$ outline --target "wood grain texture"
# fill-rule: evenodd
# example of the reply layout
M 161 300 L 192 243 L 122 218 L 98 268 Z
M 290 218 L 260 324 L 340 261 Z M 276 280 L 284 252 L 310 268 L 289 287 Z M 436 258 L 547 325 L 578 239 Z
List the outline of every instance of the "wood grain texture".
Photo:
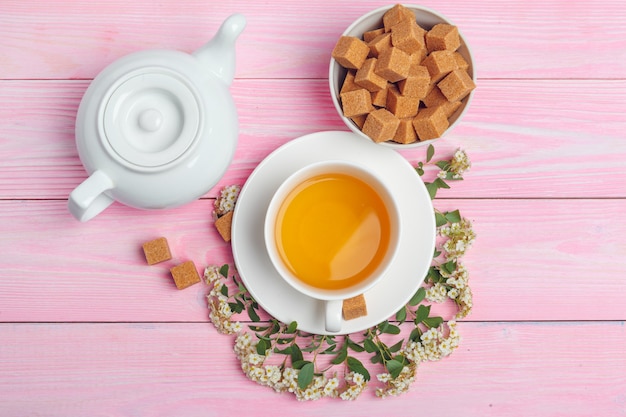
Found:
M 460 324 L 461 348 L 445 361 L 422 364 L 411 394 L 380 402 L 369 392 L 354 404 L 328 400 L 304 405 L 245 379 L 232 352 L 232 338 L 218 335 L 208 321 L 205 284 L 176 291 L 167 269 L 177 263 L 193 259 L 200 273 L 206 264 L 233 263 L 230 248 L 212 228 L 212 199 L 222 185 L 242 184 L 260 161 L 276 148 L 301 135 L 324 130 L 346 130 L 332 106 L 327 83 L 329 53 L 343 30 L 357 17 L 388 2 L 380 0 L 342 1 L 163 1 L 9 0 L 0 2 L 0 416 L 219 416 L 261 412 L 275 416 L 451 415 L 514 417 L 626 416 L 626 306 L 626 186 L 626 8 L 621 0 L 554 0 L 420 1 L 456 22 L 468 40 L 477 60 L 478 87 L 471 107 L 460 125 L 436 145 L 436 159 L 463 147 L 474 164 L 464 181 L 438 193 L 435 206 L 442 211 L 459 208 L 474 223 L 477 239 L 465 258 L 474 295 L 474 312 Z M 141 211 L 115 204 L 89 223 L 77 223 L 66 210 L 67 196 L 86 176 L 73 143 L 77 106 L 91 79 L 117 58 L 140 49 L 165 48 L 191 52 L 211 38 L 228 14 L 243 12 L 249 24 L 237 42 L 237 74 L 231 89 L 239 112 L 240 138 L 233 163 L 221 181 L 200 200 L 171 211 Z M 174 260 L 148 267 L 140 244 L 160 235 L 168 238 Z M 400 151 L 411 163 L 425 159 L 425 149 Z
M 337 39 L 353 20 L 371 10 L 391 3 L 379 0 L 365 0 L 338 5 L 330 0 L 310 2 L 252 2 L 241 0 L 222 2 L 189 1 L 183 3 L 103 2 L 94 7 L 90 1 L 4 1 L 0 7 L 0 25 L 4 36 L 0 40 L 0 55 L 4 64 L 1 77 L 8 79 L 63 79 L 92 78 L 111 62 L 127 53 L 150 48 L 172 48 L 190 52 L 198 48 L 213 35 L 224 18 L 237 11 L 248 16 L 248 25 L 237 46 L 239 60 L 237 75 L 243 78 L 325 78 L 331 49 Z M 626 10 L 620 0 L 563 2 L 558 0 L 521 2 L 513 0 L 491 1 L 442 2 L 426 0 L 418 4 L 437 10 L 459 26 L 479 61 L 477 73 L 485 78 L 623 78 L 626 62 Z
M 199 284 L 182 291 L 176 291 L 169 275 L 169 268 L 180 261 L 193 260 L 200 272 L 207 266 L 233 262 L 230 250 L 213 228 L 211 218 L 212 200 L 202 200 L 174 211 L 149 212 L 132 209 L 116 204 L 96 219 L 85 224 L 78 223 L 67 212 L 64 201 L 0 201 L 0 223 L 4 225 L 4 232 L 0 238 L 1 270 L 0 321 L 160 321 L 207 321 L 206 287 Z M 626 316 L 623 297 L 626 292 L 626 281 L 619 278 L 626 269 L 626 200 L 576 200 L 574 210 L 569 200 L 451 200 L 435 201 L 435 206 L 442 211 L 458 208 L 473 224 L 478 237 L 464 261 L 470 271 L 476 306 L 469 320 L 494 321 L 509 320 L 625 320 Z M 158 236 L 167 237 L 174 260 L 148 267 L 141 251 L 141 244 Z
M 626 111 L 626 80 L 483 80 L 480 84 L 472 105 L 462 122 L 443 140 L 436 142 L 438 156 L 447 157 L 458 147 L 466 149 L 475 166 L 462 185 L 447 192 L 445 197 L 482 198 L 569 198 L 573 197 L 610 198 L 626 196 L 626 163 L 626 121 L 623 116 Z M 88 85 L 88 81 L 0 81 L 0 120 L 6 120 L 0 126 L 0 150 L 4 159 L 0 167 L 0 198 L 18 199 L 39 198 L 65 198 L 87 175 L 78 158 L 74 141 L 74 123 L 79 102 Z M 240 126 L 240 136 L 234 160 L 223 178 L 207 196 L 213 196 L 222 185 L 242 184 L 257 164 L 274 149 L 298 136 L 323 130 L 347 130 L 334 110 L 325 80 L 236 80 L 231 89 L 238 107 Z M 424 159 L 424 148 L 401 152 L 414 164 Z
M 439 362 L 422 364 L 411 392 L 398 398 L 383 400 L 375 398 L 372 391 L 367 391 L 354 403 L 326 399 L 307 404 L 298 403 L 291 395 L 279 395 L 246 379 L 232 351 L 232 337 L 218 335 L 208 324 L 180 323 L 62 324 L 0 324 L 0 362 L 3 371 L 0 380 L 0 413 L 4 416 L 22 416 L 39 415 L 66 417 L 79 416 L 208 416 L 239 415 L 243 410 L 270 409 L 273 416 L 301 416 L 415 415 L 407 410 L 419 409 L 419 414 L 430 415 L 500 416 L 623 416 L 626 411 L 626 360 L 622 354 L 626 338 L 624 321 L 600 323 L 461 323 L 462 346 L 453 355 Z

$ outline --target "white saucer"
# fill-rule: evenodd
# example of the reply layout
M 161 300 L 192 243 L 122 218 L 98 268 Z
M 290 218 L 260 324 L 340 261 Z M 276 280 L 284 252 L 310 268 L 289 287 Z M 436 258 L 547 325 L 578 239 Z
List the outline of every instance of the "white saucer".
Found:
M 262 308 L 275 318 L 285 323 L 297 321 L 299 330 L 317 334 L 327 334 L 323 320 L 323 302 L 302 295 L 283 280 L 273 267 L 265 249 L 263 231 L 265 213 L 273 194 L 285 178 L 304 165 L 329 159 L 340 159 L 356 162 L 371 168 L 390 189 L 399 202 L 400 222 L 403 237 L 396 259 L 385 277 L 374 287 L 365 293 L 368 312 L 366 316 L 344 322 L 340 334 L 355 333 L 376 325 L 393 316 L 401 307 L 407 303 L 422 283 L 431 264 L 435 241 L 435 222 L 432 202 L 423 182 L 409 162 L 394 150 L 365 140 L 353 133 L 329 131 L 310 134 L 293 140 L 280 147 L 263 160 L 252 173 L 242 188 L 235 206 L 232 227 L 232 249 L 237 270 L 247 289 Z

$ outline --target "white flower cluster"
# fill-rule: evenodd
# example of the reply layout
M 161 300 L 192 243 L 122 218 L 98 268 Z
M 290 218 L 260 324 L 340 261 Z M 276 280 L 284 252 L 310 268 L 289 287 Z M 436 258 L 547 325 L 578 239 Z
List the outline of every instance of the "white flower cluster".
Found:
M 208 266 L 204 272 L 204 278 L 206 283 L 213 286 L 207 297 L 208 306 L 210 311 L 209 316 L 210 319 L 219 333 L 226 334 L 232 334 L 240 332 L 242 329 L 241 323 L 231 320 L 233 313 L 228 303 L 228 298 L 222 294 L 221 290 L 224 285 L 219 269 L 215 266 Z
M 219 217 L 233 210 L 237 199 L 239 195 L 241 187 L 237 185 L 231 185 L 223 188 L 220 193 L 214 204 L 214 216 Z
M 457 179 L 462 177 L 463 174 L 471 168 L 471 163 L 465 151 L 461 149 L 457 149 L 454 154 L 451 160 L 450 164 L 449 171 L 453 173 L 453 178 Z
M 451 354 L 459 345 L 460 336 L 456 328 L 456 321 L 450 321 L 447 323 L 448 333 L 447 338 L 444 334 L 444 327 L 446 326 L 441 325 L 437 328 L 432 328 L 425 332 L 421 336 L 420 341 L 409 341 L 403 349 L 403 353 L 406 358 L 414 362 L 433 361 L 437 361 Z
M 470 287 L 468 283 L 469 277 L 468 271 L 464 264 L 457 262 L 457 268 L 452 273 L 448 273 L 443 269 L 440 270 L 441 275 L 446 279 L 445 283 L 439 282 L 426 289 L 425 297 L 427 301 L 441 303 L 445 301 L 449 298 L 455 301 L 459 310 L 455 316 L 455 320 L 464 318 L 470 313 L 473 306 L 473 296 Z
M 428 301 L 432 302 L 443 303 L 448 297 L 448 290 L 446 286 L 441 283 L 436 283 L 428 288 L 427 287 L 425 297 Z
M 299 388 L 298 383 L 299 370 L 289 367 L 281 367 L 274 365 L 264 365 L 267 356 L 258 354 L 256 348 L 257 342 L 247 333 L 240 333 L 236 339 L 234 349 L 236 356 L 240 361 L 242 370 L 249 379 L 261 385 L 270 387 L 277 392 L 292 392 L 299 401 L 316 400 L 326 397 L 334 398 L 339 397 L 345 400 L 353 400 L 361 393 L 366 386 L 366 382 L 362 375 L 352 372 L 345 375 L 346 389 L 339 393 L 340 382 L 337 377 L 328 378 L 324 375 L 315 376 L 309 386 L 304 389 Z
M 453 179 L 455 180 L 462 179 L 464 173 L 471 168 L 471 163 L 465 151 L 461 149 L 457 149 L 454 154 L 449 164 L 446 164 L 445 169 L 441 169 L 436 176 L 441 179 Z
M 359 395 L 363 392 L 367 385 L 367 382 L 362 374 L 354 372 L 349 372 L 344 376 L 346 383 L 346 388 L 339 396 L 342 400 L 346 400 L 351 401 L 357 399 Z
M 459 309 L 459 310 L 455 317 L 457 320 L 466 317 L 470 312 L 473 306 L 473 296 L 468 283 L 469 275 L 467 268 L 461 263 L 457 261 L 457 269 L 450 274 L 446 274 L 443 270 L 441 273 L 446 279 L 446 284 L 449 288 L 448 293 L 448 297 L 454 299 Z
M 396 396 L 408 392 L 412 383 L 415 381 L 417 366 L 417 362 L 411 362 L 410 364 L 404 367 L 398 377 L 394 379 L 389 373 L 385 373 L 377 375 L 377 379 L 386 385 L 384 387 L 376 389 L 376 395 L 381 398 L 384 398 L 390 396 Z
M 446 252 L 447 259 L 451 260 L 456 259 L 464 255 L 467 250 L 473 243 L 476 236 L 474 231 L 473 231 L 471 222 L 465 218 L 462 218 L 459 222 L 443 225 L 438 230 L 440 235 L 448 238 L 441 248 Z

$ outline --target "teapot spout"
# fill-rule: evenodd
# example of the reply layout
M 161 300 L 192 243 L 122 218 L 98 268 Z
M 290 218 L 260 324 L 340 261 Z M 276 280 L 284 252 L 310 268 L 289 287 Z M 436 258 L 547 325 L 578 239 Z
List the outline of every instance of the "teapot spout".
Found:
M 246 25 L 246 18 L 241 14 L 233 14 L 223 22 L 214 38 L 192 54 L 201 61 L 205 67 L 213 73 L 226 84 L 230 85 L 233 81 L 235 70 L 235 43 L 239 35 L 244 29 Z

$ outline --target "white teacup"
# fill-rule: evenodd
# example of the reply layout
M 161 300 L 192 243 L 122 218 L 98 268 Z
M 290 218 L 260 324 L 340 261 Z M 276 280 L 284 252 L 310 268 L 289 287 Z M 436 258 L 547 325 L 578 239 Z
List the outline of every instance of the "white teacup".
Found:
M 282 278 L 296 290 L 310 297 L 325 301 L 325 329 L 332 333 L 340 332 L 343 320 L 342 311 L 343 300 L 362 294 L 382 280 L 396 254 L 400 238 L 399 213 L 396 200 L 384 183 L 366 168 L 352 162 L 333 160 L 311 164 L 290 175 L 279 187 L 272 198 L 265 217 L 264 234 L 267 250 L 272 263 Z

